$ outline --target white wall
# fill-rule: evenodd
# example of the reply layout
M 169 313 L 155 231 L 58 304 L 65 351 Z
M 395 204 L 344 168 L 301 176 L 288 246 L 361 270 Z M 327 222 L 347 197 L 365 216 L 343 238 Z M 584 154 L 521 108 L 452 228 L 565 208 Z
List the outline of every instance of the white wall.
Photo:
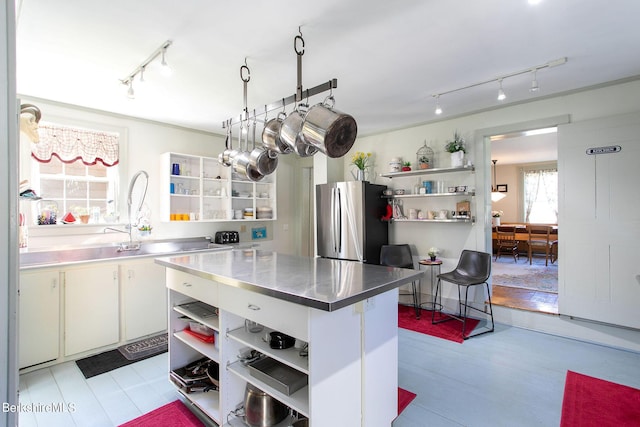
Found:
M 425 140 L 435 150 L 440 162 L 437 166 L 447 166 L 444 145 L 457 129 L 461 132 L 470 146 L 468 157 L 477 166 L 473 180 L 477 191 L 475 202 L 476 225 L 403 223 L 391 225 L 390 238 L 391 243 L 409 243 L 414 245 L 419 256 L 425 256 L 429 247 L 434 245 L 444 249 L 444 271 L 454 268 L 462 248 L 485 250 L 490 243 L 489 233 L 491 204 L 488 197 L 490 190 L 490 148 L 485 136 L 491 135 L 497 127 L 514 131 L 535 128 L 537 122 L 568 115 L 572 123 L 585 121 L 597 118 L 620 115 L 640 111 L 640 79 L 634 81 L 503 108 L 439 122 L 426 124 L 381 134 L 358 138 L 351 151 L 373 152 L 376 160 L 375 175 L 372 181 L 396 187 L 406 184 L 375 176 L 386 169 L 391 157 L 401 156 L 413 162 L 417 151 Z M 554 319 L 552 327 L 542 322 L 530 322 L 530 316 L 524 314 L 517 316 L 504 315 L 501 320 L 518 326 L 537 328 L 546 331 L 640 351 L 640 332 L 601 325 L 592 327 L 586 326 L 578 328 L 566 327 Z M 343 159 L 345 169 L 349 169 L 349 155 Z M 573 323 L 570 319 L 563 318 L 562 322 Z M 431 114 L 426 106 L 424 115 Z M 602 334 L 603 329 L 610 332 Z

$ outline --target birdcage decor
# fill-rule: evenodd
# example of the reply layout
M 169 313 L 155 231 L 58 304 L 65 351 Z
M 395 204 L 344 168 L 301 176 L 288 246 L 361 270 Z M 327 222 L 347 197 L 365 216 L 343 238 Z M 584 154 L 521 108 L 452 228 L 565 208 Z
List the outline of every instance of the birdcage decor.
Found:
M 427 169 L 434 166 L 434 150 L 427 146 L 426 139 L 424 145 L 417 150 L 416 155 L 416 165 L 418 169 Z

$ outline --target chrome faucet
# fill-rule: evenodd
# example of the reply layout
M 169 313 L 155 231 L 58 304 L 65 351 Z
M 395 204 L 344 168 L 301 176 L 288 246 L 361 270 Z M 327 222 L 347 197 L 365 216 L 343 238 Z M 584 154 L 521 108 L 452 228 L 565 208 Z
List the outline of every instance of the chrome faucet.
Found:
M 132 239 L 132 228 L 130 225 L 126 225 L 128 231 L 122 230 L 116 228 L 110 227 L 105 227 L 102 232 L 105 233 L 108 231 L 113 231 L 121 233 L 128 234 L 129 238 L 129 242 L 127 244 L 126 242 L 120 243 L 117 249 L 118 252 L 127 251 L 140 250 L 141 246 L 140 242 L 134 243 Z

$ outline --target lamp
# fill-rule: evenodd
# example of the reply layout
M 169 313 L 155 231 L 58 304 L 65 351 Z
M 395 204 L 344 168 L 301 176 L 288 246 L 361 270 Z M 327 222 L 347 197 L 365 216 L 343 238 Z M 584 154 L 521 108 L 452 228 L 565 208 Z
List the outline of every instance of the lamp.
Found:
M 501 101 L 507 98 L 506 97 L 506 96 L 502 86 L 502 80 L 504 79 L 499 79 L 499 89 L 498 93 L 497 100 Z
M 132 80 L 130 80 L 128 85 L 127 96 L 130 99 L 135 99 L 135 93 L 133 88 L 133 84 Z
M 497 191 L 496 187 L 492 184 L 491 197 L 492 202 L 496 202 L 503 199 L 505 197 L 507 197 L 502 193 Z M 493 179 L 495 186 L 496 186 L 497 186 L 496 173 L 496 166 L 497 160 L 492 160 L 493 166 Z
M 436 99 L 436 108 L 434 113 L 438 115 L 442 113 L 442 110 L 439 103 L 440 96 L 460 91 L 495 82 L 498 82 L 500 86 L 497 99 L 501 101 L 507 98 L 502 86 L 502 81 L 507 78 L 533 72 L 533 79 L 531 83 L 530 92 L 533 93 L 539 90 L 537 79 L 537 71 L 562 65 L 568 61 L 567 57 L 563 57 L 552 61 L 510 73 L 488 80 L 483 81 L 458 88 L 430 95 Z
M 439 102 L 439 96 L 441 95 L 434 95 L 434 96 L 436 99 L 436 106 L 435 113 L 436 115 L 440 115 L 442 113 L 442 109 Z
M 165 55 L 168 48 L 172 43 L 172 40 L 167 40 L 158 48 L 145 60 L 124 78 L 119 80 L 122 84 L 128 86 L 127 93 L 128 98 L 133 99 L 135 98 L 135 94 L 133 86 L 133 81 L 139 74 L 139 82 L 144 83 L 144 74 L 148 65 L 159 56 L 161 56 L 162 74 L 167 75 L 171 75 L 171 70 L 167 64 Z
M 535 92 L 539 90 L 539 88 L 537 80 L 537 69 L 533 69 L 532 71 L 533 75 L 530 89 L 528 90 L 531 92 Z
M 166 51 L 168 46 L 164 46 L 162 50 L 161 57 L 161 70 L 162 74 L 166 76 L 170 76 L 172 73 L 172 69 L 171 69 L 166 61 Z

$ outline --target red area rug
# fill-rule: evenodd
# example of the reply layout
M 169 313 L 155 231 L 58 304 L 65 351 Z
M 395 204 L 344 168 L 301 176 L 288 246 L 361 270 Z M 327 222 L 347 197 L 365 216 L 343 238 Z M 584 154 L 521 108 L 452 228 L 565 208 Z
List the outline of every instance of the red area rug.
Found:
M 431 323 L 432 315 L 432 311 L 421 309 L 421 317 L 418 321 L 415 316 L 415 311 L 413 307 L 402 305 L 398 305 L 398 326 L 401 328 L 460 343 L 464 342 L 462 334 L 462 322 L 455 320 L 434 325 Z M 479 323 L 478 319 L 467 318 L 467 328 L 465 335 L 469 335 Z M 435 320 L 441 319 L 444 316 L 436 312 Z
M 561 427 L 575 427 L 640 426 L 640 390 L 600 379 L 573 372 L 567 371 L 562 408 Z
M 398 387 L 398 415 L 406 408 L 417 395 L 416 394 L 402 388 Z
M 165 427 L 206 427 L 181 401 L 177 400 L 173 402 L 156 409 L 135 419 L 121 425 L 120 427 L 156 427 L 160 426 Z

